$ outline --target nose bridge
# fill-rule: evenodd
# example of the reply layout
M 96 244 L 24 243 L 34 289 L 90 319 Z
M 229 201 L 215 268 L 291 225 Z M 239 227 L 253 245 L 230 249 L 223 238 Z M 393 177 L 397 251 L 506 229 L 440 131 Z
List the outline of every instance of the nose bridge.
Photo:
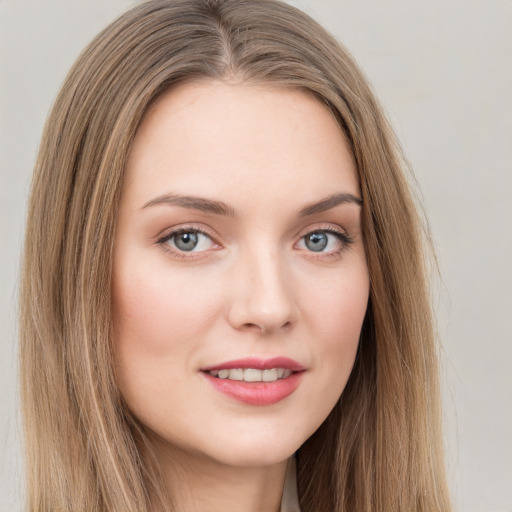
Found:
M 276 245 L 268 243 L 253 244 L 242 251 L 236 265 L 234 293 L 231 311 L 231 320 L 236 328 L 251 327 L 257 327 L 263 332 L 269 332 L 291 324 L 295 318 L 295 302 L 293 294 L 292 285 L 284 256 Z

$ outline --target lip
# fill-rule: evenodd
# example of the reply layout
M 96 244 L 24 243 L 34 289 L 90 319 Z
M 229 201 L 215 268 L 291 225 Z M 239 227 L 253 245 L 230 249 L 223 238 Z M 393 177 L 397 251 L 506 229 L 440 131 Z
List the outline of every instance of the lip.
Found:
M 251 357 L 250 358 L 246 358 L 228 361 L 215 365 L 201 368 L 202 371 L 208 371 L 225 369 L 248 368 L 260 369 L 261 370 L 276 368 L 282 368 L 291 370 L 293 372 L 300 372 L 305 370 L 305 367 L 300 364 L 296 361 L 287 357 L 276 357 L 268 359 L 263 359 Z
M 202 368 L 201 372 L 204 377 L 215 390 L 241 403 L 254 406 L 262 406 L 276 404 L 291 395 L 299 386 L 305 371 L 305 367 L 290 358 L 282 357 L 277 357 L 269 359 L 247 358 L 229 361 L 219 364 Z M 293 373 L 288 377 L 271 382 L 248 382 L 217 378 L 206 372 L 213 370 L 232 369 L 238 368 L 252 368 L 262 370 L 276 368 L 290 369 Z

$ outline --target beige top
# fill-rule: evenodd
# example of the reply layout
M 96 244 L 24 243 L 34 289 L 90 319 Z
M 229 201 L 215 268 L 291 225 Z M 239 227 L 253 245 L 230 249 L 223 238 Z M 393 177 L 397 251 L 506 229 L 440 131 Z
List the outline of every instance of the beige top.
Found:
M 297 489 L 296 466 L 295 456 L 291 456 L 289 460 L 287 467 L 281 503 L 281 512 L 300 512 L 299 506 Z

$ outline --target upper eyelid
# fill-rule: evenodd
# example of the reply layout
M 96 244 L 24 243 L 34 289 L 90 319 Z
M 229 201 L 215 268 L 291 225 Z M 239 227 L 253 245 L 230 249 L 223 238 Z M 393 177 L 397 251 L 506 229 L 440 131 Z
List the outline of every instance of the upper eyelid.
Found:
M 302 229 L 295 235 L 299 238 L 303 237 L 310 233 L 321 231 L 328 232 L 333 232 L 348 236 L 347 230 L 340 226 L 334 223 L 328 223 L 330 222 L 322 223 L 321 222 L 316 224 L 307 226 L 307 227 Z
M 181 233 L 190 231 L 191 232 L 197 232 L 206 236 L 210 238 L 214 242 L 218 243 L 216 236 L 207 229 L 193 224 L 189 225 L 183 225 L 170 228 L 166 228 L 159 233 L 156 238 L 157 242 L 168 240 L 174 236 Z

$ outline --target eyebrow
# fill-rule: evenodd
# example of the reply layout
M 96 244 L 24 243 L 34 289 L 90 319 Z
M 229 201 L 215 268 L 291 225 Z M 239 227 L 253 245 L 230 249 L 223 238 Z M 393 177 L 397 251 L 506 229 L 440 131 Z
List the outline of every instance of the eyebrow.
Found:
M 350 203 L 362 206 L 363 202 L 361 199 L 349 193 L 338 193 L 327 197 L 323 199 L 300 210 L 299 215 L 301 217 L 308 216 L 327 211 L 339 205 Z
M 184 196 L 176 194 L 165 194 L 149 201 L 141 208 L 143 209 L 151 206 L 164 204 L 173 205 L 189 209 L 192 209 L 214 214 L 227 216 L 235 218 L 238 217 L 237 212 L 230 206 L 223 202 L 194 196 Z M 304 217 L 327 211 L 339 205 L 350 203 L 360 206 L 364 203 L 361 199 L 349 193 L 337 193 L 305 207 L 299 211 L 299 216 Z
M 197 210 L 218 215 L 223 215 L 233 217 L 238 217 L 234 209 L 226 204 L 220 201 L 211 200 L 199 197 L 191 196 L 184 196 L 176 194 L 165 194 L 154 199 L 145 204 L 142 208 L 143 209 L 151 206 L 163 204 L 174 205 L 189 209 Z

